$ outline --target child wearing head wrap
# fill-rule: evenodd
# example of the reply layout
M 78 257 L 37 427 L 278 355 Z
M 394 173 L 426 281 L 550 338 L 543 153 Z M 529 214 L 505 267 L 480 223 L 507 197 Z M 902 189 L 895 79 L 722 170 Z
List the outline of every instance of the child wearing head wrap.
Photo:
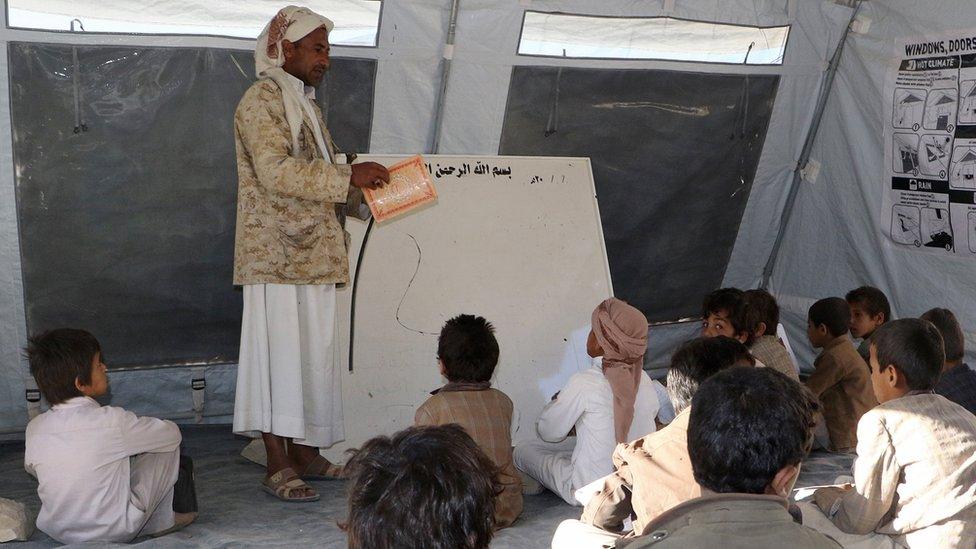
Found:
M 601 303 L 591 315 L 592 326 L 587 343 L 587 352 L 593 358 L 591 367 L 572 376 L 567 384 L 543 410 L 536 425 L 540 439 L 519 444 L 514 451 L 515 464 L 520 470 L 555 492 L 572 505 L 580 505 L 575 496 L 575 491 L 613 471 L 612 454 L 617 443 L 639 438 L 655 431 L 655 419 L 660 408 L 659 399 L 650 379 L 643 371 L 642 366 L 647 343 L 647 320 L 641 312 L 622 300 L 611 298 Z M 568 436 L 575 427 L 576 436 Z

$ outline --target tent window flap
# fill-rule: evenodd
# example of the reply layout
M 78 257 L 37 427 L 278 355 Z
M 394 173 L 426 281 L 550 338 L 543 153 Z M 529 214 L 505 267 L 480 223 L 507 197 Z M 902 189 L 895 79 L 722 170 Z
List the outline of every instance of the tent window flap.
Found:
M 258 35 L 283 3 L 266 0 L 239 2 L 232 0 L 186 0 L 148 3 L 137 0 L 47 0 L 40 2 L 33 0 L 8 0 L 8 27 L 17 28 L 58 31 L 72 31 L 72 21 L 76 20 L 73 30 L 86 32 L 136 34 L 209 35 L 253 39 Z M 329 38 L 334 45 L 375 47 L 377 41 L 381 2 L 376 0 L 309 0 L 302 4 L 333 19 L 335 27 Z
M 758 27 L 694 21 L 665 17 L 607 17 L 526 11 L 524 18 L 518 50 L 519 55 L 582 58 L 658 59 L 663 60 L 760 65 L 782 65 L 790 26 Z

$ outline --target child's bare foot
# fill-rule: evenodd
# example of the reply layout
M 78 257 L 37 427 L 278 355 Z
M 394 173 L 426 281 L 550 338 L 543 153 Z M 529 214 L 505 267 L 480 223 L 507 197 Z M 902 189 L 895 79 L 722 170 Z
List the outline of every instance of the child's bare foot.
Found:
M 192 512 L 190 513 L 174 513 L 174 523 L 171 527 L 156 533 L 149 534 L 151 537 L 156 538 L 181 530 L 193 522 L 194 522 L 198 515 L 198 512 Z

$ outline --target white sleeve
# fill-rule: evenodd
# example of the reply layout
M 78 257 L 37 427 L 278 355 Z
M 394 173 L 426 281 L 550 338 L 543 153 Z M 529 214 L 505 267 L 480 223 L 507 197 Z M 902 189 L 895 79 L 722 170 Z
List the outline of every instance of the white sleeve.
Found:
M 573 428 L 585 409 L 585 388 L 582 383 L 582 379 L 579 374 L 572 376 L 567 384 L 559 393 L 557 398 L 546 405 L 542 411 L 537 423 L 537 430 L 540 437 L 546 442 L 558 442 L 566 438 L 569 432 Z
M 149 417 L 139 417 L 128 411 L 117 409 L 120 411 L 119 426 L 124 451 L 130 456 L 145 453 L 162 453 L 178 449 L 182 439 L 180 431 L 177 425 L 170 421 Z

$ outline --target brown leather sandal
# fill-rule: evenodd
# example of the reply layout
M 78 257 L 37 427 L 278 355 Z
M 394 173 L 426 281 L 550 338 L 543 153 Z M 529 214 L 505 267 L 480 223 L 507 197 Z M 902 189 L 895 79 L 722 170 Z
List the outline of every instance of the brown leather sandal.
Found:
M 319 455 L 308 464 L 301 476 L 305 480 L 341 480 L 345 478 L 343 465 L 332 464 L 329 460 Z
M 292 468 L 285 468 L 264 479 L 262 483 L 262 489 L 269 494 L 283 501 L 297 503 L 319 501 L 320 495 L 298 476 Z M 311 491 L 313 495 L 303 496 L 294 495 L 299 493 L 304 489 Z

